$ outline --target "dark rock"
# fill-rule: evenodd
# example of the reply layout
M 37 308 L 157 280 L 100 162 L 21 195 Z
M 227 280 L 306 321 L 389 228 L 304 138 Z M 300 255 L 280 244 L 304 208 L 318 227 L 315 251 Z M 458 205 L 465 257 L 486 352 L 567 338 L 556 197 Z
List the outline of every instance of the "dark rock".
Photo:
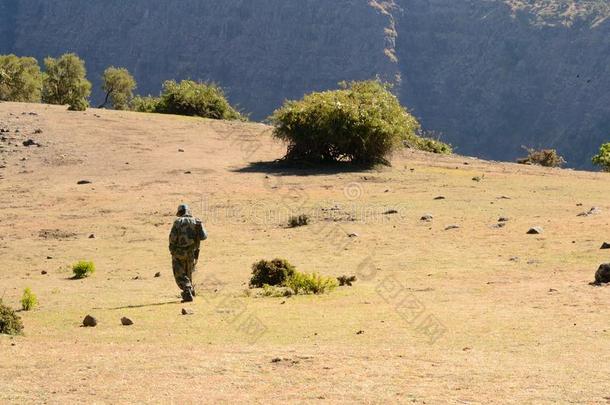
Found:
M 606 264 L 601 264 L 595 274 L 595 284 L 610 283 L 610 263 L 604 263 Z
M 359 330 L 359 331 L 355 333 L 358 335 L 364 334 L 364 331 L 363 330 Z
M 53 257 L 51 256 L 47 256 L 46 259 L 49 260 L 53 259 Z
M 515 256 L 511 257 L 510 256 L 509 261 L 515 262 L 519 261 L 519 257 Z
M 480 182 L 482 179 L 482 177 L 478 176 L 476 176 L 472 178 L 473 181 Z
M 600 249 L 610 249 L 610 243 L 605 242 L 601 245 Z
M 438 196 L 433 199 L 435 200 L 442 200 L 447 199 L 443 196 Z
M 359 237 L 360 236 L 356 233 L 350 233 L 349 232 L 348 237 L 353 238 Z
M 282 359 L 280 358 L 273 358 L 271 361 L 271 363 L 278 363 L 282 361 Z
M 34 134 L 39 134 L 43 133 L 42 129 L 38 129 L 40 128 L 36 129 L 35 128 Z
M 79 180 L 77 183 L 78 185 L 82 185 L 91 184 L 92 182 L 88 180 Z
M 425 214 L 419 219 L 422 221 L 426 221 L 428 222 L 433 220 L 433 215 L 429 214 Z
M 154 277 L 157 278 L 161 277 L 161 272 L 156 272 L 158 273 L 155 273 Z
M 192 315 L 195 313 L 190 309 L 186 308 L 182 308 L 181 312 L 183 316 L 184 315 Z
M 96 327 L 98 323 L 97 319 L 90 315 L 87 315 L 83 320 L 83 326 L 86 327 Z
M 543 229 L 540 227 L 532 227 L 534 228 L 530 228 L 527 232 L 527 234 L 539 234 L 543 233 Z
M 46 270 L 42 270 L 41 273 L 43 275 L 44 275 L 48 274 Z
M 387 215 L 398 214 L 398 211 L 394 209 L 390 209 L 392 210 L 389 210 L 385 212 L 384 211 L 384 215 Z
M 458 225 L 452 224 L 454 225 L 450 225 L 445 228 L 445 230 L 459 229 L 461 227 Z
M 184 174 L 192 174 L 192 172 L 190 171 L 185 171 Z
M 121 320 L 121 324 L 124 326 L 128 326 L 133 325 L 133 321 L 130 319 L 126 317 L 122 317 Z
M 509 218 L 507 217 L 500 217 L 498 220 L 498 222 L 508 222 L 509 220 Z
M 499 228 L 503 228 L 507 225 L 506 224 L 505 222 L 499 222 L 499 223 L 492 225 L 492 228 L 501 229 Z
M 178 149 L 178 152 L 184 152 L 184 150 L 182 149 Z
M 22 142 L 23 146 L 27 147 L 32 146 L 40 146 L 40 144 L 39 144 L 33 140 L 32 139 L 28 139 L 28 140 Z
M 88 238 L 90 239 L 94 239 L 95 238 L 95 234 L 90 234 Z

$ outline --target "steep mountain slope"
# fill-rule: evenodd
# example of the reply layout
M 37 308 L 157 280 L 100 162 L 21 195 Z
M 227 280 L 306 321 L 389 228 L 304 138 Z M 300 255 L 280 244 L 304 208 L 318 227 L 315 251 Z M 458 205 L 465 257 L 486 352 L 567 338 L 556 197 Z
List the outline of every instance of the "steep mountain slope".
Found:
M 306 92 L 333 87 L 340 81 L 379 77 L 397 84 L 396 91 L 428 128 L 439 131 L 462 152 L 497 159 L 512 159 L 521 153 L 520 145 L 558 147 L 572 166 L 585 167 L 597 147 L 610 136 L 610 3 L 606 0 L 298 0 L 266 0 L 258 3 L 250 0 L 143 0 L 98 2 L 90 0 L 0 0 L 0 53 L 12 52 L 42 57 L 74 50 L 86 59 L 91 79 L 99 85 L 100 74 L 107 65 L 127 66 L 138 79 L 140 94 L 157 93 L 163 80 L 189 78 L 216 81 L 226 88 L 231 100 L 257 119 L 263 119 L 286 98 L 297 98 Z M 93 98 L 100 99 L 99 86 Z

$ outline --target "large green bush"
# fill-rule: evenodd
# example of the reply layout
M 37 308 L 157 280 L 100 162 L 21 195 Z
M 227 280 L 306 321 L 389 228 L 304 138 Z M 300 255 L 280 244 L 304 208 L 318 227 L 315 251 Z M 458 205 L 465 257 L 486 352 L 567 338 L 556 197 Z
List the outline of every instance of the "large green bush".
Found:
M 10 55 L 0 55 L 0 101 L 27 102 L 40 102 L 41 98 L 42 78 L 42 74 L 40 68 L 36 59 L 31 57 L 18 57 L 12 54 Z
M 606 172 L 610 172 L 610 142 L 601 145 L 600 149 L 598 154 L 592 158 L 592 162 Z
M 245 120 L 245 117 L 230 105 L 222 89 L 214 83 L 205 83 L 186 80 L 178 82 L 172 80 L 164 82 L 161 96 L 156 101 L 155 112 L 160 113 L 195 116 L 206 118 L 228 120 Z
M 70 53 L 63 55 L 57 59 L 49 57 L 44 59 L 45 71 L 43 78 L 43 84 L 42 101 L 49 104 L 54 104 L 63 105 L 68 104 L 70 109 L 80 111 L 86 109 L 89 104 L 88 99 L 91 92 L 91 84 L 86 78 L 86 70 L 84 61 L 75 54 Z
M 417 120 L 404 108 L 390 91 L 389 86 L 378 81 L 342 83 L 339 90 L 312 93 L 297 101 L 288 101 L 269 118 L 275 127 L 274 135 L 288 144 L 286 159 L 315 162 L 346 161 L 367 165 L 379 163 L 388 163 L 387 156 L 401 146 L 402 142 L 409 141 L 415 142 L 418 138 L 416 134 L 420 126 Z
M 4 305 L 0 298 L 0 334 L 15 335 L 22 334 L 23 328 L 23 324 L 20 317 L 16 314 L 14 310 L 9 307 Z
M 270 261 L 262 260 L 252 265 L 252 274 L 250 282 L 250 287 L 256 287 L 260 288 L 265 285 L 274 286 L 284 285 L 287 279 L 295 273 L 295 267 L 286 260 L 277 258 Z

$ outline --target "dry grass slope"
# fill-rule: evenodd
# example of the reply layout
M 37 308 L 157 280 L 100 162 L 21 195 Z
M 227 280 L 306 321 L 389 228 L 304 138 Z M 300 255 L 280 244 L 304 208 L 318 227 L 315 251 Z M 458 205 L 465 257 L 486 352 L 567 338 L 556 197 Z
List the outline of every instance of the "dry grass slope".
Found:
M 607 174 L 521 166 L 456 156 L 441 157 L 411 151 L 394 157 L 392 168 L 363 172 L 273 171 L 251 163 L 281 158 L 284 146 L 275 143 L 264 125 L 98 110 L 68 112 L 62 107 L 1 103 L 0 127 L 9 129 L 0 143 L 0 288 L 4 302 L 16 307 L 26 285 L 39 297 L 39 309 L 23 313 L 25 337 L 0 337 L 0 403 L 136 402 L 177 403 L 262 401 L 408 403 L 608 403 L 610 366 L 609 287 L 589 286 L 599 263 L 610 260 L 600 244 L 609 239 L 610 209 Z M 177 203 L 188 201 L 210 230 L 196 279 L 201 294 L 189 308 L 195 314 L 182 317 L 167 250 L 167 235 Z M 326 295 L 283 298 L 256 298 L 243 295 L 254 260 L 286 257 L 302 271 L 331 275 L 359 274 L 359 282 Z M 86 280 L 71 280 L 70 264 L 82 259 L 95 261 L 96 273 Z M 307 227 L 285 228 L 288 216 L 304 213 L 313 219 Z M 96 328 L 79 328 L 84 315 L 93 314 L 100 323 Z M 576 216 L 594 206 L 602 211 L 596 215 Z M 542 226 L 543 234 L 525 235 L 532 226 Z M 129 317 L 135 324 L 122 327 L 121 317 Z M 22 146 L 29 137 L 42 146 Z M 509 217 L 504 227 L 497 227 L 498 217 Z M 419 220 L 426 213 L 432 214 L 432 221 Z

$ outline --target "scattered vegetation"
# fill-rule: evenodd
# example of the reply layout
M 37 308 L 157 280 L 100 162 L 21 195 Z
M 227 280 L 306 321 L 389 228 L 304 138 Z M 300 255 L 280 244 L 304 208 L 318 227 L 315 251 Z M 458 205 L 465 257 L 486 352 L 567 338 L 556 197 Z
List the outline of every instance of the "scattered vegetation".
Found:
M 104 102 L 100 107 L 101 108 L 106 106 L 110 101 L 114 109 L 119 110 L 125 110 L 129 108 L 130 101 L 133 97 L 133 92 L 137 85 L 135 80 L 128 70 L 124 68 L 108 67 L 103 74 L 103 89 L 106 94 Z
M 12 54 L 10 55 L 0 55 L 0 101 L 25 102 L 41 102 L 42 74 L 37 59 L 30 57 L 18 57 Z
M 288 226 L 292 228 L 297 227 L 305 226 L 309 224 L 309 216 L 305 214 L 301 214 L 301 215 L 291 217 L 288 222 Z
M 600 149 L 598 154 L 592 158 L 592 163 L 600 167 L 602 171 L 610 172 L 610 142 L 601 145 Z
M 20 317 L 17 315 L 13 309 L 3 304 L 2 300 L 0 298 L 0 334 L 14 335 L 18 335 L 22 334 L 23 330 L 23 324 Z
M 317 273 L 310 273 L 312 274 L 296 272 L 286 281 L 286 286 L 290 288 L 296 294 L 321 294 L 329 292 L 335 289 L 338 285 L 337 279 L 330 277 L 322 276 Z
M 418 131 L 418 136 L 409 139 L 404 142 L 405 146 L 416 149 L 428 152 L 439 154 L 453 154 L 453 149 L 451 145 L 440 141 L 440 136 L 432 132 L 422 131 Z
M 59 59 L 49 57 L 44 59 L 45 71 L 43 75 L 43 82 L 42 101 L 46 103 L 62 105 L 68 104 L 70 110 L 82 111 L 89 106 L 88 98 L 91 92 L 91 84 L 86 78 L 85 62 L 75 54 L 71 53 L 62 55 Z
M 231 106 L 226 97 L 223 90 L 217 85 L 213 83 L 209 83 L 197 82 L 189 80 L 178 82 L 172 80 L 164 82 L 161 97 L 137 97 L 132 103 L 132 107 L 135 111 L 144 112 L 151 112 L 192 116 L 197 116 L 205 118 L 228 120 L 240 120 L 245 121 L 246 117 L 239 113 L 235 108 Z
M 31 290 L 30 288 L 26 288 L 23 293 L 21 300 L 22 309 L 25 311 L 29 311 L 37 307 L 38 305 L 38 300 L 36 296 Z
M 294 294 L 292 289 L 285 287 L 272 286 L 265 284 L 263 286 L 263 291 L 261 295 L 265 297 L 288 297 L 293 295 Z
M 80 279 L 88 277 L 95 272 L 95 264 L 91 261 L 79 261 L 72 266 L 72 269 L 75 279 Z
M 159 98 L 150 96 L 135 96 L 130 103 L 130 109 L 137 112 L 150 113 L 155 113 L 157 106 L 159 103 Z
M 285 284 L 286 280 L 292 276 L 296 271 L 294 266 L 290 264 L 287 260 L 277 258 L 270 261 L 262 260 L 252 265 L 252 274 L 250 282 L 250 287 L 255 287 L 260 288 L 265 285 L 274 286 L 280 286 Z
M 299 101 L 288 101 L 269 118 L 274 127 L 274 136 L 288 143 L 287 160 L 315 162 L 327 162 L 346 161 L 361 165 L 388 164 L 387 157 L 405 141 L 417 146 L 419 122 L 404 108 L 390 91 L 390 86 L 374 80 L 360 82 L 342 83 L 340 90 L 310 93 Z
M 561 167 L 566 162 L 563 157 L 559 155 L 555 149 L 542 149 L 538 150 L 524 147 L 524 149 L 528 152 L 527 156 L 523 158 L 517 159 L 517 162 L 521 164 L 530 164 L 543 166 L 548 167 Z

